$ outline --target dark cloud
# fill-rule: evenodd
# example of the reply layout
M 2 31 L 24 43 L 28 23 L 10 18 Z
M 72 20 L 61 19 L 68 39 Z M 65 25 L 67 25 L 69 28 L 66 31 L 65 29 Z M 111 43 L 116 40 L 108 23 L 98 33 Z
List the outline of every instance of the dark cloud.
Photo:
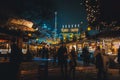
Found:
M 31 12 L 32 11 L 34 13 L 38 12 L 36 13 L 41 14 L 38 16 L 49 17 L 51 13 L 54 9 L 55 8 L 54 3 L 52 0 L 51 1 L 49 0 L 0 0 L 0 21 L 1 19 L 5 19 L 5 20 L 11 17 L 21 17 L 27 10 L 27 12 Z M 23 16 L 22 18 L 24 18 Z

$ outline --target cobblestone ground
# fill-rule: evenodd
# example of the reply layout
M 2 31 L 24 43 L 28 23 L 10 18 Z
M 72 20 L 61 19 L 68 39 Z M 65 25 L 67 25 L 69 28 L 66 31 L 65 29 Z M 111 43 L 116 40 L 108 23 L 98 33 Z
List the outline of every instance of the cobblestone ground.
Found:
M 22 64 L 23 68 L 21 68 L 21 71 L 20 80 L 46 80 L 44 79 L 49 80 L 72 80 L 70 76 L 66 77 L 68 78 L 63 78 L 61 74 L 60 73 L 60 68 L 57 66 L 51 64 L 53 63 L 49 62 L 48 67 L 48 78 L 47 75 L 44 75 L 44 70 L 45 72 L 44 67 L 45 69 L 44 62 L 38 61 L 33 61 L 35 62 L 24 63 Z M 97 80 L 96 75 L 97 71 L 94 65 L 91 65 L 86 67 L 82 66 L 82 62 L 78 62 L 78 66 L 76 67 L 76 71 L 75 80 Z M 109 69 L 108 72 L 108 80 L 120 80 L 120 75 L 118 73 L 118 69 Z M 41 64 L 41 69 L 40 67 L 39 69 L 40 66 L 37 64 Z
M 76 73 L 75 80 L 97 80 L 96 76 L 96 72 L 95 72 L 91 70 L 91 72 L 89 71 L 87 72 L 86 70 L 85 72 L 80 70 L 81 71 L 77 70 Z M 49 69 L 48 78 L 47 80 L 66 80 L 61 76 L 60 71 L 58 68 L 53 68 L 55 69 Z M 45 77 L 47 77 L 42 75 L 44 74 L 39 74 L 38 77 L 36 73 L 36 75 L 33 75 L 34 73 L 30 75 L 28 72 L 29 75 L 25 76 L 25 74 L 23 78 L 20 79 L 23 80 L 45 80 Z M 120 77 L 117 72 L 119 71 L 116 70 L 110 70 L 110 72 L 108 74 L 108 80 L 120 80 Z M 67 80 L 71 80 L 70 76 L 68 76 Z
M 51 59 L 48 60 L 48 78 L 47 75 L 45 73 L 45 66 L 46 60 L 40 59 L 39 60 L 35 60 L 31 62 L 23 62 L 21 65 L 19 79 L 22 80 L 72 80 L 70 76 L 69 76 L 66 78 L 63 77 L 60 72 L 60 67 L 56 66 L 58 65 L 53 65 Z M 78 64 L 76 68 L 76 72 L 74 73 L 76 73 L 75 78 L 74 80 L 97 80 L 96 76 L 97 72 L 97 71 L 94 65 L 86 66 L 87 67 L 83 66 L 82 61 L 78 61 Z M 114 68 L 115 69 L 109 68 L 108 71 L 108 80 L 120 80 L 120 74 L 118 73 L 118 69 Z M 8 70 L 8 69 L 10 67 L 9 64 L 4 64 L 9 66 L 1 66 L 3 68 L 0 70 L 4 71 L 3 69 L 5 68 L 6 69 Z M 5 78 L 5 76 L 0 76 L 0 80 L 6 80 L 8 79 L 3 79 L 1 78 Z M 1 63 L 5 63 L 9 61 L 1 60 Z M 9 70 L 10 71 L 9 73 L 13 73 L 12 72 L 12 70 Z M 6 72 L 8 71 L 5 70 Z M 3 74 L 2 72 L 1 74 Z

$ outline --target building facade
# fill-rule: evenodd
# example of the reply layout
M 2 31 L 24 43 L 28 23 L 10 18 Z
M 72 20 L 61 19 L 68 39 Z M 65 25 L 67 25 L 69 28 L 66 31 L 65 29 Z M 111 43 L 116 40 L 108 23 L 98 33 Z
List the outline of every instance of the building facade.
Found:
M 79 25 L 81 24 L 76 24 L 68 25 L 70 24 L 66 25 L 62 25 L 61 31 L 61 35 L 62 35 L 63 42 L 76 41 L 80 39 L 81 38 L 85 38 L 85 33 L 83 31 L 81 26 Z

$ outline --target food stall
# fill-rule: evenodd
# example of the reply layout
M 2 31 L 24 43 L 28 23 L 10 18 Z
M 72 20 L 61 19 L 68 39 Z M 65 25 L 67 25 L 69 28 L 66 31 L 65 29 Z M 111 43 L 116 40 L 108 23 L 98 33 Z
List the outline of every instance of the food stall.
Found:
M 101 32 L 95 36 L 93 37 L 97 37 L 96 38 L 101 40 L 103 44 L 103 48 L 105 49 L 106 53 L 109 57 L 110 62 L 110 66 L 115 67 L 113 66 L 117 66 L 116 65 L 115 61 L 114 61 L 117 56 L 118 51 L 117 53 L 118 48 L 120 45 L 120 28 L 118 27 L 117 29 L 116 27 L 110 30 L 107 30 L 106 32 L 106 30 L 102 32 Z

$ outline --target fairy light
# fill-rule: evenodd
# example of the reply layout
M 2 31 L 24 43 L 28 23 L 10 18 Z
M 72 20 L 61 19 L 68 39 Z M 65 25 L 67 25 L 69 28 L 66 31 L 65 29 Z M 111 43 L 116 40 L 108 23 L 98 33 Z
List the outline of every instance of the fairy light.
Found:
M 91 24 L 97 21 L 98 19 L 98 17 L 100 13 L 98 12 L 100 12 L 99 5 L 99 0 L 93 0 L 95 1 L 91 0 L 86 0 L 85 2 L 86 10 L 88 14 L 87 15 L 87 19 L 90 24 Z

